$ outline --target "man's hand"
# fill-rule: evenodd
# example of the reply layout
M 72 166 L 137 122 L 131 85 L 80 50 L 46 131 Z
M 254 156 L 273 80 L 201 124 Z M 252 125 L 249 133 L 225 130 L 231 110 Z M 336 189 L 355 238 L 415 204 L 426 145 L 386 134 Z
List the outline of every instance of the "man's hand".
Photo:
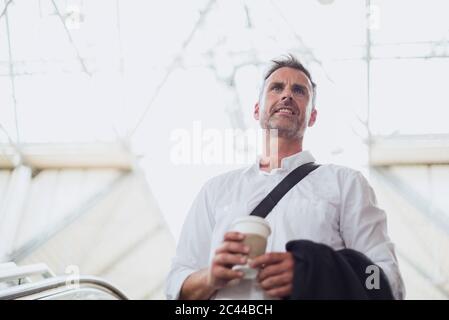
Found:
M 294 263 L 293 255 L 289 252 L 279 253 L 281 252 L 270 252 L 255 258 L 250 263 L 250 267 L 255 268 L 260 268 L 257 279 L 262 289 L 271 297 L 283 298 L 291 294 L 293 285 Z
M 250 249 L 241 242 L 246 235 L 236 232 L 229 232 L 225 234 L 223 244 L 217 249 L 214 257 L 211 266 L 195 272 L 186 278 L 181 288 L 179 299 L 199 300 L 208 299 L 213 295 L 215 291 L 226 286 L 232 281 L 243 277 L 243 272 L 232 270 L 232 267 L 237 264 L 245 264 L 247 260 L 247 255 Z
M 249 247 L 243 244 L 242 241 L 245 237 L 244 234 L 237 232 L 227 232 L 224 237 L 224 243 L 215 251 L 215 255 L 212 261 L 208 278 L 208 285 L 215 290 L 225 287 L 230 282 L 235 279 L 241 279 L 243 276 L 243 272 L 232 270 L 233 265 L 244 264 L 247 262 L 247 255 L 249 251 Z

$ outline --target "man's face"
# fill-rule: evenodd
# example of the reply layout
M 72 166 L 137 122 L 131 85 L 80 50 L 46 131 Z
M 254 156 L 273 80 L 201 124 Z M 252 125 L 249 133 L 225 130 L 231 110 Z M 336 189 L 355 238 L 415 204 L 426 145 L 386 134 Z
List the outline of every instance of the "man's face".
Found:
M 265 84 L 259 103 L 256 104 L 254 114 L 255 119 L 260 121 L 262 129 L 277 129 L 279 137 L 290 138 L 288 139 L 303 137 L 306 127 L 314 124 L 316 116 L 316 111 L 311 104 L 313 92 L 311 83 L 307 76 L 301 71 L 293 68 L 283 67 L 275 71 L 266 79 Z

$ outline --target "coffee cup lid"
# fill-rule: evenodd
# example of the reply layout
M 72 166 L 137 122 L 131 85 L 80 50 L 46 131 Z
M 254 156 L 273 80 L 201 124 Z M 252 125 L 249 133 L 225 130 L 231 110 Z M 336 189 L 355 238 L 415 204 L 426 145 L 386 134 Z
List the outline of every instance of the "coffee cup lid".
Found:
M 235 219 L 232 223 L 231 230 L 240 232 L 245 233 L 253 233 L 258 234 L 262 236 L 267 237 L 271 234 L 271 229 L 268 222 L 263 218 L 256 216 L 244 216 Z

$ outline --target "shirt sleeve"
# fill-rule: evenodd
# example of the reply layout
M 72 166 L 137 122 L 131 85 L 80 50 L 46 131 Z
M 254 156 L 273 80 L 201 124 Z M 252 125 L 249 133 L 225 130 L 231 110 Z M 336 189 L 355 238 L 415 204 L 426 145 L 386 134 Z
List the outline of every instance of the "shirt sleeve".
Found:
M 207 266 L 208 264 L 208 257 L 210 249 L 211 237 L 213 227 L 210 216 L 211 210 L 208 197 L 207 183 L 200 191 L 193 203 L 184 222 L 178 243 L 175 256 L 172 260 L 171 268 L 168 275 L 166 285 L 166 296 L 168 300 L 173 300 L 178 299 L 182 285 L 186 278 L 191 274 Z
M 340 230 L 346 247 L 362 252 L 384 271 L 389 281 L 393 294 L 396 299 L 403 299 L 405 296 L 405 290 L 402 278 L 399 269 L 394 247 L 387 233 L 387 225 L 385 212 L 377 206 L 377 202 L 375 194 L 365 177 L 359 172 L 355 172 L 349 173 L 349 175 L 343 184 L 342 195 L 342 205 L 340 217 Z

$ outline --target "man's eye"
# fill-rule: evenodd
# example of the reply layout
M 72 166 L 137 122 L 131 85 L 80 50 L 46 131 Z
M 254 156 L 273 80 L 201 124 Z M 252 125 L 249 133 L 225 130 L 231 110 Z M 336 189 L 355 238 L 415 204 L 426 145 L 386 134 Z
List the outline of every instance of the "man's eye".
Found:
M 280 86 L 276 86 L 272 87 L 272 90 L 276 92 L 278 92 L 282 91 L 282 87 Z
M 305 90 L 303 88 L 299 87 L 295 87 L 293 90 L 293 91 L 295 94 L 299 94 L 303 95 L 305 94 Z

